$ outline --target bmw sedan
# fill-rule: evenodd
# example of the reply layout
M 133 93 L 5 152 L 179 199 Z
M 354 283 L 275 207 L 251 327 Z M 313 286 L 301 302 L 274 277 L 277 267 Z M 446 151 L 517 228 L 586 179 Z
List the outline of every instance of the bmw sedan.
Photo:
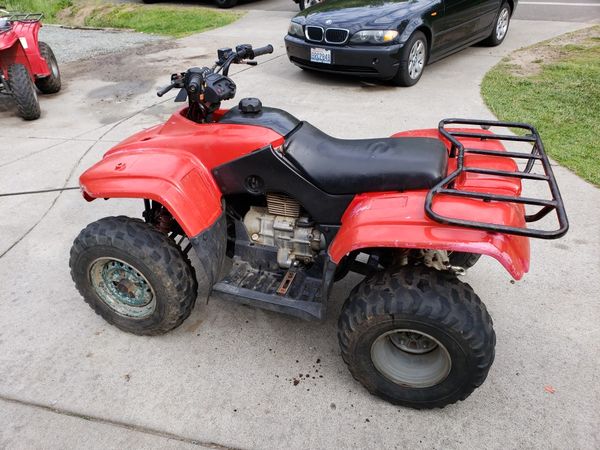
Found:
M 412 86 L 418 82 L 426 65 L 473 44 L 483 41 L 487 45 L 496 46 L 502 43 L 507 34 L 511 17 L 519 0 L 329 0 L 302 11 L 292 19 L 285 41 L 287 53 L 290 61 L 303 69 L 307 69 L 391 80 L 399 86 Z

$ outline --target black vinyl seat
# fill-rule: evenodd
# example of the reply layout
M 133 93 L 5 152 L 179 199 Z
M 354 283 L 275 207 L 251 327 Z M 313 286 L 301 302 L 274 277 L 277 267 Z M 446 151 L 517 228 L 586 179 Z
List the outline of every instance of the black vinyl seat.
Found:
M 324 133 L 308 123 L 304 121 L 296 130 L 287 137 L 285 147 L 286 158 L 311 182 L 325 192 L 332 194 L 353 194 L 367 192 L 419 190 L 431 188 L 446 176 L 448 155 L 445 145 L 439 139 L 414 137 L 347 140 L 334 138 Z

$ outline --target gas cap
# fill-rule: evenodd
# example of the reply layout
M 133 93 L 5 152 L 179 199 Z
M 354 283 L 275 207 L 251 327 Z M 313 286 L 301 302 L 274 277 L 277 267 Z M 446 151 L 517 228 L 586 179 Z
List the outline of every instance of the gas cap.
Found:
M 261 101 L 257 98 L 243 98 L 239 103 L 239 108 L 242 113 L 259 113 L 262 109 L 262 105 Z

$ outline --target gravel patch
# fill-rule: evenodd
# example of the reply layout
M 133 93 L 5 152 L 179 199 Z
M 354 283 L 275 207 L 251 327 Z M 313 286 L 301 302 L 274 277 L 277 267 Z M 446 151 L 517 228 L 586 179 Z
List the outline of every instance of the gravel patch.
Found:
M 51 45 L 59 64 L 66 63 L 78 60 L 91 58 L 124 50 L 166 40 L 168 38 L 141 33 L 120 31 L 68 29 L 49 25 L 45 25 L 40 32 L 40 39 Z

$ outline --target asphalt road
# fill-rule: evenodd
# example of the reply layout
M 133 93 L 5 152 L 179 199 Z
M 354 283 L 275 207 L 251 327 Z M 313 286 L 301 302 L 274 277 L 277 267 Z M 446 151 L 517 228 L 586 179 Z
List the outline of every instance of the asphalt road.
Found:
M 352 275 L 334 287 L 325 323 L 308 323 L 281 315 L 232 304 L 214 294 L 208 303 L 199 298 L 192 314 L 182 326 L 163 336 L 139 337 L 121 332 L 95 315 L 72 286 L 68 266 L 69 249 L 76 234 L 89 223 L 106 215 L 140 215 L 141 202 L 121 200 L 85 202 L 77 191 L 0 199 L 0 412 L 0 448 L 247 448 L 302 449 L 373 448 L 474 449 L 501 448 L 599 448 L 600 305 L 599 299 L 600 216 L 592 206 L 600 203 L 600 191 L 560 166 L 555 169 L 571 222 L 571 231 L 560 241 L 533 240 L 531 272 L 514 284 L 501 265 L 485 257 L 464 277 L 486 304 L 493 318 L 498 339 L 495 362 L 485 383 L 465 401 L 439 411 L 418 411 L 395 407 L 368 394 L 349 374 L 339 355 L 335 326 L 340 307 L 358 278 Z M 404 129 L 434 127 L 442 117 L 493 118 L 478 94 L 483 74 L 512 50 L 583 27 L 581 23 L 514 20 L 506 41 L 498 48 L 473 47 L 428 67 L 419 85 L 408 89 L 359 83 L 355 80 L 302 72 L 287 61 L 281 37 L 291 11 L 251 11 L 236 24 L 173 42 L 63 65 L 64 88 L 59 94 L 41 98 L 42 118 L 34 122 L 22 122 L 11 109 L 0 110 L 0 192 L 77 184 L 78 175 L 118 141 L 139 130 L 165 120 L 176 108 L 171 98 L 158 99 L 153 92 L 175 71 L 212 62 L 217 48 L 242 42 L 258 45 L 273 42 L 276 51 L 255 67 L 234 70 L 239 96 L 259 96 L 265 105 L 282 108 L 335 136 L 351 138 L 385 136 Z M 292 381 L 301 374 L 312 374 L 296 385 Z

